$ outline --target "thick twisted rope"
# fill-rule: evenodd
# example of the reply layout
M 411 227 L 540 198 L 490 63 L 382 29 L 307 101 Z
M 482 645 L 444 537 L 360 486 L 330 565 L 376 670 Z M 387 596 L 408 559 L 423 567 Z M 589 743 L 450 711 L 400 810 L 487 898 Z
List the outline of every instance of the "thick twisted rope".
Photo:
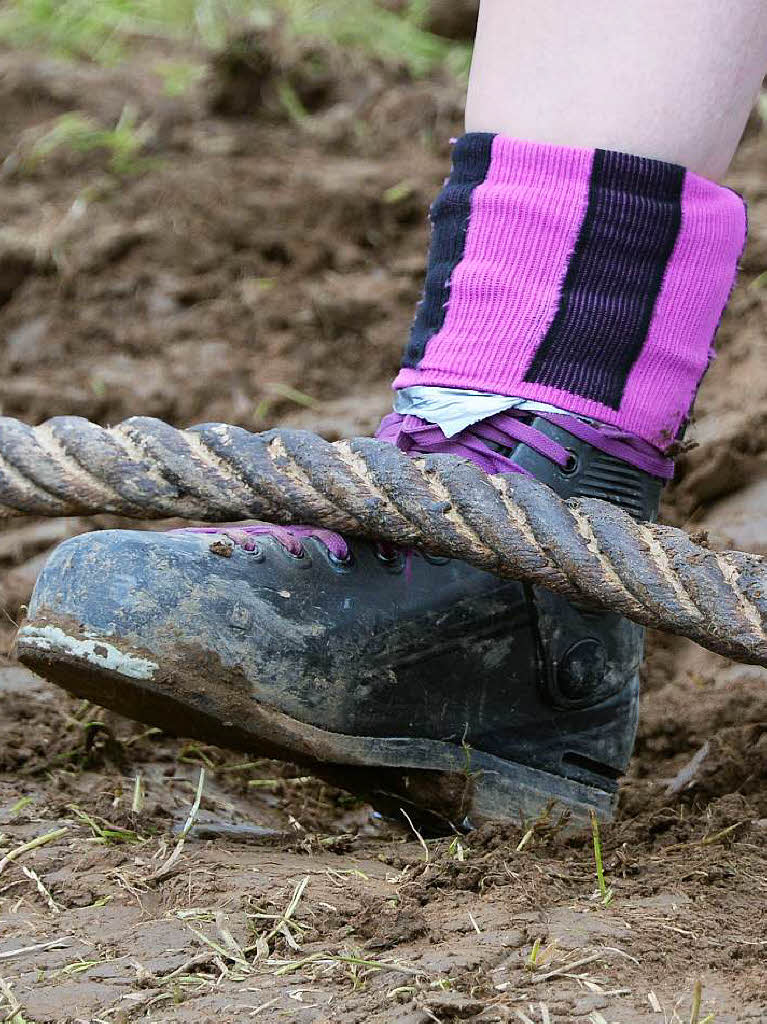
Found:
M 306 431 L 276 430 L 255 434 L 234 426 L 213 423 L 180 431 L 159 420 L 135 417 L 107 430 L 78 417 L 56 417 L 35 428 L 9 418 L 0 418 L 0 518 L 28 514 L 56 516 L 105 512 L 143 518 L 179 517 L 216 522 L 255 518 L 286 524 L 302 522 L 461 559 L 495 574 L 541 585 L 569 599 L 618 612 L 639 623 L 687 636 L 705 647 L 744 662 L 767 665 L 767 562 L 762 557 L 733 551 L 715 553 L 696 544 L 681 530 L 635 521 L 618 507 L 595 499 L 562 500 L 545 485 L 524 476 L 489 476 L 465 460 L 443 454 L 408 458 L 390 444 L 369 439 L 329 443 Z

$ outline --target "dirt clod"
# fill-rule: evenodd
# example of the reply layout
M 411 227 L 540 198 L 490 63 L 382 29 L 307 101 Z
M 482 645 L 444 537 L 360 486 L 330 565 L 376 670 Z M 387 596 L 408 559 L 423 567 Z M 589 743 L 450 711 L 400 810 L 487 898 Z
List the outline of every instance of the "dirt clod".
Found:
M 213 542 L 208 546 L 211 553 L 227 558 L 232 556 L 234 549 L 234 545 L 229 541 L 220 539 Z

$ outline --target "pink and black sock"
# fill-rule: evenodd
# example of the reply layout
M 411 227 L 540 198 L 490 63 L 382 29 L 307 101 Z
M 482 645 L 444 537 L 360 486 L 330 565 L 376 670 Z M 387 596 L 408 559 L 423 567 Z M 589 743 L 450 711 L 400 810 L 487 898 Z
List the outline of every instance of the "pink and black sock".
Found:
M 664 452 L 681 433 L 711 356 L 714 335 L 733 284 L 746 233 L 745 205 L 736 193 L 673 164 L 615 152 L 540 144 L 478 132 L 464 136 L 454 145 L 452 173 L 432 209 L 432 235 L 426 284 L 395 388 L 432 387 L 464 389 L 534 401 L 617 428 Z

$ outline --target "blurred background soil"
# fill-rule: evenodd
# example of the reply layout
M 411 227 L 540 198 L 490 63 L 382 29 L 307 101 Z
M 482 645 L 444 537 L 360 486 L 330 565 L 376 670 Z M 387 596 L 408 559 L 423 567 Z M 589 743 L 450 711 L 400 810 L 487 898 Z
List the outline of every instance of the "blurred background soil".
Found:
M 445 1021 L 767 1021 L 767 672 L 728 662 L 676 638 L 650 637 L 639 741 L 616 823 L 601 829 L 610 905 L 597 896 L 591 836 L 564 834 L 553 819 L 426 842 L 295 768 L 174 739 L 70 700 L 12 662 L 15 626 L 48 550 L 66 536 L 118 522 L 101 518 L 8 522 L 0 532 L 3 663 L 0 667 L 0 858 L 39 836 L 53 838 L 0 864 L 0 1013 L 17 1024 L 27 1021 Z M 218 419 L 258 430 L 279 423 L 311 428 L 331 438 L 371 432 L 390 405 L 390 385 L 421 287 L 428 233 L 426 211 L 448 169 L 450 137 L 459 133 L 475 3 L 249 3 L 29 3 L 0 8 L 0 413 L 34 423 L 57 414 L 78 414 L 107 425 L 138 413 L 182 425 Z M 751 233 L 741 272 L 663 516 L 719 544 L 767 554 L 767 128 L 755 110 L 728 183 L 748 197 Z M 198 788 L 200 768 L 205 769 L 198 822 L 169 862 Z

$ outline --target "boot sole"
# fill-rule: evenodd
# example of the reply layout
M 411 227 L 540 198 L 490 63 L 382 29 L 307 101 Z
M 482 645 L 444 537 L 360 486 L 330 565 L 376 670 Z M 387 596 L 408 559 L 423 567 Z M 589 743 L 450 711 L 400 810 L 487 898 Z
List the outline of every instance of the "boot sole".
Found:
M 306 765 L 321 777 L 369 801 L 376 808 L 401 819 L 400 808 L 406 809 L 425 828 L 438 831 L 470 828 L 489 821 L 529 823 L 555 811 L 566 812 L 575 825 L 587 821 L 593 810 L 602 821 L 612 820 L 617 800 L 614 783 L 603 789 L 445 741 L 404 737 L 351 736 L 314 727 L 257 702 L 242 685 L 214 683 L 210 674 L 189 673 L 181 668 L 163 671 L 144 655 L 119 649 L 109 639 L 76 634 L 69 623 L 54 624 L 48 619 L 45 625 L 23 625 L 17 637 L 17 656 L 24 665 L 72 694 L 174 735 L 187 736 L 233 749 Z

